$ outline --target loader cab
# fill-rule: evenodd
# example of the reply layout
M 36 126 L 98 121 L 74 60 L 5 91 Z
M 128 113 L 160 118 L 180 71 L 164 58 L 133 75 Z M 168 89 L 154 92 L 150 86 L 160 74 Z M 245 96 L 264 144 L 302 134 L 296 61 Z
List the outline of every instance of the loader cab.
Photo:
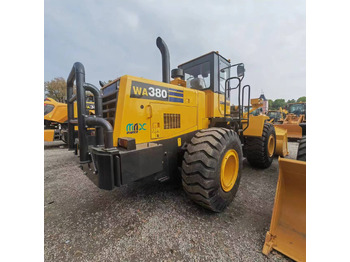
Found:
M 305 115 L 306 113 L 306 103 L 292 103 L 294 104 L 289 104 L 288 107 L 288 112 L 291 113 L 295 114 L 296 116 Z
M 239 111 L 231 112 L 231 108 L 241 107 L 238 97 L 240 96 L 238 91 L 236 96 L 228 90 L 232 86 L 232 90 L 239 83 L 237 79 L 243 80 L 244 74 L 244 66 L 242 63 L 231 65 L 230 61 L 222 56 L 217 52 L 211 52 L 209 53 L 189 61 L 178 66 L 178 68 L 183 70 L 183 77 L 186 82 L 186 86 L 189 88 L 204 91 L 206 95 L 206 110 L 208 118 L 222 118 L 231 115 L 238 118 Z M 231 69 L 237 66 L 237 74 L 233 73 Z M 225 85 L 227 79 L 231 79 L 227 82 L 227 91 L 225 95 Z
M 282 118 L 281 113 L 278 111 L 268 111 L 267 116 L 269 116 L 270 119 L 273 119 L 277 121 L 278 120 Z
M 178 68 L 183 69 L 184 73 L 184 79 L 188 88 L 191 88 L 203 91 L 209 90 L 215 93 L 224 93 L 225 89 L 225 83 L 226 79 L 230 77 L 230 61 L 226 59 L 222 56 L 215 52 L 211 52 L 195 59 L 189 61 L 178 66 Z

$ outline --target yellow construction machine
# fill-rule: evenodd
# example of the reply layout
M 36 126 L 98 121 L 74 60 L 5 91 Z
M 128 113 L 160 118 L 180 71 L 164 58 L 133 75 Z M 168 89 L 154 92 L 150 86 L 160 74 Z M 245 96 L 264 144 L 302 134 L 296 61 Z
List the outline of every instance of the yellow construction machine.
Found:
M 259 99 L 259 107 L 255 108 L 256 109 L 251 109 L 253 106 L 253 104 L 251 108 L 250 106 L 249 114 L 250 112 L 250 116 L 257 116 L 263 114 L 262 111 L 262 105 L 263 107 L 262 101 L 264 101 L 258 98 L 256 99 Z M 244 113 L 247 113 L 248 111 L 248 106 L 245 106 L 244 109 Z
M 280 106 L 279 110 L 269 110 L 267 114 L 269 118 L 269 123 L 273 123 L 275 128 L 276 136 L 277 140 L 276 145 L 276 154 L 283 157 L 287 156 L 289 154 L 288 147 L 288 134 L 286 129 L 279 126 L 283 123 L 287 110 L 283 109 Z
M 61 140 L 67 144 L 67 139 L 68 135 L 67 130 L 68 126 L 67 119 L 68 121 L 67 108 L 67 104 L 58 102 L 51 98 L 45 98 L 44 103 L 44 141 L 48 141 Z M 87 102 L 87 110 L 89 110 L 89 114 L 94 114 L 94 103 L 90 101 L 91 102 Z M 75 106 L 76 109 L 76 103 Z M 88 99 L 89 101 L 89 96 Z
M 129 75 L 124 75 L 105 85 L 100 89 L 93 85 L 85 82 L 85 68 L 80 62 L 75 63 L 67 79 L 68 121 L 68 141 L 69 149 L 79 148 L 80 165 L 85 175 L 101 189 L 109 190 L 148 177 L 160 181 L 164 181 L 181 176 L 183 187 L 190 199 L 206 208 L 216 212 L 222 212 L 233 199 L 238 190 L 243 166 L 243 156 L 253 167 L 266 168 L 270 166 L 274 157 L 276 145 L 276 135 L 274 125 L 267 123 L 268 117 L 263 115 L 250 117 L 249 110 L 247 114 L 243 113 L 244 104 L 250 105 L 250 85 L 241 86 L 245 73 L 244 63 L 233 64 L 217 52 L 211 52 L 182 64 L 171 71 L 172 80 L 170 80 L 170 58 L 167 46 L 159 36 L 156 42 L 162 56 L 162 82 Z M 95 116 L 86 115 L 85 93 L 89 91 L 94 95 Z M 73 134 L 75 126 L 78 126 L 79 141 L 76 146 Z M 97 128 L 93 135 L 88 135 L 87 128 Z M 78 117 L 74 117 L 75 110 L 73 104 L 76 100 Z M 73 95 L 74 81 L 76 85 L 76 95 Z M 235 99 L 238 105 L 231 107 Z M 233 74 L 233 67 L 238 70 Z
M 283 123 L 283 121 L 287 113 L 285 113 L 286 111 L 284 108 L 283 110 L 280 106 L 279 110 L 269 110 L 267 114 L 267 115 L 270 119 L 269 123 L 279 123 L 279 124 Z
M 281 128 L 275 126 L 276 140 L 276 145 L 275 154 L 279 156 L 284 157 L 288 155 L 289 154 L 288 147 L 288 141 L 287 132 L 285 129 Z M 250 118 L 253 119 L 257 116 L 262 115 L 259 113 L 259 109 L 261 109 L 263 105 L 263 100 L 259 98 L 255 99 L 251 99 L 251 108 L 249 112 L 251 114 Z M 246 112 L 242 115 L 247 118 L 247 112 Z M 281 108 L 280 107 L 280 112 L 283 112 Z M 268 122 L 271 123 L 271 120 Z
M 277 123 L 275 123 L 275 127 L 279 127 L 284 129 L 287 130 L 288 138 L 292 140 L 299 139 L 303 138 L 302 137 L 302 128 L 299 124 L 305 125 L 306 123 L 306 103 L 304 102 L 301 102 L 297 103 L 291 103 L 287 105 L 288 111 L 288 113 L 285 118 L 281 124 Z
M 58 102 L 51 98 L 45 98 L 44 103 L 44 141 L 48 141 L 61 140 L 66 141 L 65 138 L 66 136 L 62 132 L 67 129 L 67 122 L 68 118 L 67 113 L 67 104 Z
M 297 261 L 306 261 L 306 144 L 305 127 L 303 130 L 303 136 L 299 143 L 297 158 L 297 160 L 283 158 L 279 158 L 279 177 L 277 186 L 273 211 L 270 228 L 266 235 L 264 247 L 262 252 L 267 256 L 273 248 L 274 249 Z

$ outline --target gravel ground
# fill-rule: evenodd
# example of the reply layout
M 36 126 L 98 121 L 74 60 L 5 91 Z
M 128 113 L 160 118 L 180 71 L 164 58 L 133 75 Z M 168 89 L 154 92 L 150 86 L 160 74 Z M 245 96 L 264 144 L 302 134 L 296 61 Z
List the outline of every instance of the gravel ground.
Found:
M 187 198 L 181 187 L 157 182 L 136 183 L 109 191 L 100 190 L 85 177 L 78 166 L 76 156 L 60 142 L 45 142 L 45 240 L 45 261 L 292 261 L 280 253 L 273 251 L 268 258 L 261 253 L 266 233 L 269 228 L 278 176 L 278 163 L 276 158 L 270 168 L 263 170 L 253 169 L 245 160 L 240 187 L 234 200 L 224 212 L 219 214 L 210 212 L 198 206 Z M 297 143 L 289 143 L 290 158 L 296 158 Z

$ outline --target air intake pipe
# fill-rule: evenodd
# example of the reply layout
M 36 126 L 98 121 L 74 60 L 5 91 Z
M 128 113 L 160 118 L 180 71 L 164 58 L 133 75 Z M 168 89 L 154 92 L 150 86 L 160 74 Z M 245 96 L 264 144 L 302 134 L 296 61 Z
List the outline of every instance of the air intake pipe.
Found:
M 161 37 L 158 37 L 156 41 L 156 44 L 160 51 L 162 56 L 162 81 L 165 83 L 170 83 L 170 57 L 168 48 L 166 44 Z

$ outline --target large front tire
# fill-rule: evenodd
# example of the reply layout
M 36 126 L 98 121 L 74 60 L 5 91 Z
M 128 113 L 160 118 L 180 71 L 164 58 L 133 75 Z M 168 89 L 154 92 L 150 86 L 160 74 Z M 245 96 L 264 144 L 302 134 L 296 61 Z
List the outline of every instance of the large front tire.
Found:
M 275 129 L 273 125 L 269 123 L 264 124 L 263 132 L 261 137 L 246 137 L 244 149 L 248 162 L 254 167 L 261 168 L 268 168 L 271 164 L 273 160 L 276 148 L 276 136 Z
M 198 204 L 206 208 L 215 212 L 222 212 L 232 201 L 237 192 L 241 176 L 243 154 L 242 153 L 241 142 L 237 134 L 232 130 L 224 128 L 209 128 L 197 132 L 187 147 L 182 164 L 182 181 L 183 187 L 189 198 Z

